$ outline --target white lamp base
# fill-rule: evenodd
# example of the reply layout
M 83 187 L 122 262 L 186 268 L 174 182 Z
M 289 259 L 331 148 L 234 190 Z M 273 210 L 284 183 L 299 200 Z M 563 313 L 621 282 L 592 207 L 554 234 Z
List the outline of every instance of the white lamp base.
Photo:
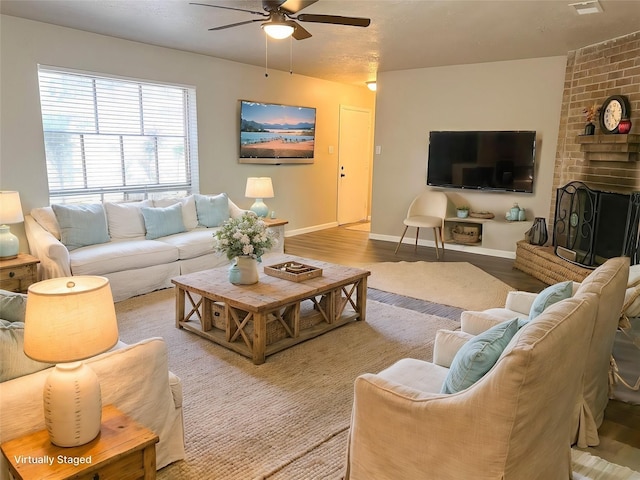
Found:
M 257 214 L 260 217 L 265 217 L 268 215 L 268 211 L 269 211 L 267 206 L 264 202 L 262 198 L 256 198 L 254 203 L 253 204 L 250 208 L 250 210 Z
M 17 237 L 10 232 L 10 227 L 6 225 L 0 225 L 0 259 L 4 260 L 9 259 L 16 258 L 19 250 L 19 241 Z
M 62 447 L 69 447 L 83 445 L 96 438 L 100 431 L 102 410 L 100 386 L 97 376 L 93 370 L 80 361 L 70 363 L 58 364 L 48 376 L 45 384 L 43 397 L 44 405 L 45 423 L 52 443 Z

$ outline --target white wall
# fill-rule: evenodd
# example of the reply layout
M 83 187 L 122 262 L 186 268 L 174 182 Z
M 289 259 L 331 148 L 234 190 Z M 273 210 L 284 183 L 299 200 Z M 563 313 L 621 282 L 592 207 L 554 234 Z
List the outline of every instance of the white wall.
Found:
M 2 15 L 0 21 L 0 189 L 19 191 L 25 213 L 36 207 L 48 204 L 48 190 L 36 65 L 41 64 L 155 81 L 196 86 L 197 94 L 200 172 L 200 191 L 204 193 L 227 192 L 234 201 L 247 209 L 253 201 L 244 198 L 244 188 L 247 176 L 272 176 L 276 197 L 266 202 L 281 217 L 289 220 L 288 230 L 311 228 L 336 222 L 338 159 L 339 107 L 343 104 L 374 109 L 375 95 L 366 88 L 332 82 L 270 70 L 268 79 L 264 75 L 264 69 L 191 53 L 153 46 Z M 311 165 L 247 165 L 238 163 L 238 99 L 243 99 L 317 107 L 315 163 Z M 21 236 L 21 251 L 29 251 L 20 225 L 11 228 Z M 334 154 L 328 154 L 329 146 L 335 146 Z
M 499 193 L 485 193 L 456 190 L 446 190 L 451 199 L 469 204 L 476 211 L 491 211 L 501 216 L 516 202 L 527 209 L 528 218 L 548 216 L 560 118 L 566 60 L 565 56 L 546 58 L 379 73 L 376 109 L 375 145 L 381 147 L 381 154 L 374 155 L 373 166 L 372 211 L 372 238 L 399 239 L 403 229 L 402 220 L 412 199 L 426 187 L 426 166 L 428 154 L 428 135 L 430 130 L 535 130 L 537 134 L 536 176 L 533 194 Z M 425 238 L 432 238 L 430 232 L 425 232 Z

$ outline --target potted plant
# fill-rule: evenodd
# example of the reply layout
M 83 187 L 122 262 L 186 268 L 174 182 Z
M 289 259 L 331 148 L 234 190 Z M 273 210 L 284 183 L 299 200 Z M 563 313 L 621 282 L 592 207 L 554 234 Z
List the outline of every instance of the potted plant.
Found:
M 467 218 L 469 214 L 470 207 L 466 205 L 462 205 L 462 206 L 457 207 L 457 217 L 460 218 Z
M 595 126 L 593 122 L 599 114 L 600 108 L 595 102 L 592 106 L 584 108 L 583 112 L 585 115 L 585 120 L 586 122 L 584 135 L 594 135 L 595 131 Z

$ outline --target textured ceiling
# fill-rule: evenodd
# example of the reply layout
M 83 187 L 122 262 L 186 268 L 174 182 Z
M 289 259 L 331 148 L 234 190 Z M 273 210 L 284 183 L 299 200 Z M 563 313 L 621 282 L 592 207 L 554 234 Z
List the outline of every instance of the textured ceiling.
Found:
M 377 72 L 561 55 L 578 48 L 623 36 L 640 30 L 640 0 L 600 0 L 604 13 L 580 16 L 569 5 L 570 1 L 542 0 L 537 1 L 519 0 L 320 0 L 303 11 L 307 13 L 370 17 L 371 25 L 367 28 L 307 23 L 302 24 L 313 36 L 304 40 L 270 40 L 268 44 L 268 64 L 270 69 L 289 71 L 291 53 L 293 71 L 299 74 L 358 85 L 375 78 Z M 265 66 L 265 38 L 259 22 L 210 33 L 207 28 L 258 18 L 248 13 L 190 5 L 187 0 L 0 0 L 0 13 L 146 43 L 193 52 L 259 66 Z M 257 0 L 198 0 L 207 3 L 261 11 L 261 2 Z

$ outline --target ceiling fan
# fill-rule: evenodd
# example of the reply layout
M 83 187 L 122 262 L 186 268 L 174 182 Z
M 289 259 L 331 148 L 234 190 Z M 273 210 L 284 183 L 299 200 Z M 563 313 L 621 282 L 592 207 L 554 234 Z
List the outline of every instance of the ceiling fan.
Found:
M 262 0 L 262 5 L 264 12 L 224 6 L 194 2 L 190 4 L 244 12 L 263 17 L 261 18 L 210 28 L 209 31 L 216 31 L 256 22 L 263 22 L 262 27 L 269 36 L 280 39 L 291 36 L 297 40 L 302 40 L 313 36 L 296 21 L 304 22 L 366 27 L 370 25 L 371 20 L 367 18 L 317 14 L 296 14 L 303 9 L 317 2 L 319 0 Z

